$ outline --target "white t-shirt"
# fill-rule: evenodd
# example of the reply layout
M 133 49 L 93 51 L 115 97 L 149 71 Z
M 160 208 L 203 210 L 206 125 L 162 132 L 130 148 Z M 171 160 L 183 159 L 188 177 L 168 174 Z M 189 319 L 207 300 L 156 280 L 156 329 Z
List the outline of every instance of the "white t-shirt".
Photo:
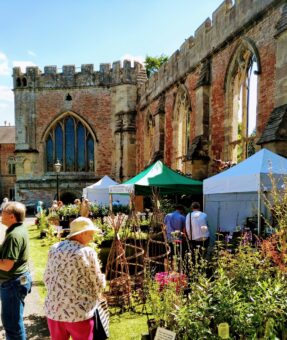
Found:
M 1 223 L 0 224 L 0 243 L 1 245 L 4 241 L 6 235 L 7 227 Z
M 189 239 L 196 240 L 201 240 L 205 239 L 209 237 L 209 233 L 207 221 L 207 215 L 204 213 L 200 211 L 193 211 L 192 213 L 188 213 L 186 217 L 186 231 Z M 208 228 L 203 228 L 206 227 Z

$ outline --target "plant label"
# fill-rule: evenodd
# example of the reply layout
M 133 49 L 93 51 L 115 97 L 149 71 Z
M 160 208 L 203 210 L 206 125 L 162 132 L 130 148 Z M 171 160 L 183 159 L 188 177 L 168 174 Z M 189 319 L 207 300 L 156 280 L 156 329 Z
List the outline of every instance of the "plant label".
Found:
M 176 335 L 177 334 L 173 332 L 164 328 L 158 326 L 155 338 L 155 340 L 175 340 Z

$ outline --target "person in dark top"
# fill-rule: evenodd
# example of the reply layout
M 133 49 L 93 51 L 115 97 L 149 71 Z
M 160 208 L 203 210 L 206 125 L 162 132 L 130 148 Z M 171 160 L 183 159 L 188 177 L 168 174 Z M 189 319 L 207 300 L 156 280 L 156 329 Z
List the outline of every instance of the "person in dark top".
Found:
M 173 235 L 174 232 L 179 232 L 179 236 L 175 237 L 182 241 L 182 238 L 181 233 L 183 233 L 185 228 L 185 224 L 184 207 L 181 205 L 176 205 L 175 207 L 175 211 L 166 215 L 164 219 L 164 223 L 166 228 L 166 232 L 167 242 L 169 243 L 170 251 L 170 260 L 172 261 L 174 255 L 175 255 L 174 248 L 174 244 L 175 239 Z
M 1 316 L 2 322 L 6 335 L 6 339 L 21 340 L 26 340 L 26 334 L 23 320 L 24 302 L 25 297 L 31 290 L 32 281 L 28 265 L 28 232 L 26 228 L 23 224 L 25 218 L 26 210 L 25 206 L 19 202 L 8 202 L 4 207 L 2 211 L 2 224 L 6 225 L 7 229 L 4 241 L 0 248 L 0 283 L 1 305 Z

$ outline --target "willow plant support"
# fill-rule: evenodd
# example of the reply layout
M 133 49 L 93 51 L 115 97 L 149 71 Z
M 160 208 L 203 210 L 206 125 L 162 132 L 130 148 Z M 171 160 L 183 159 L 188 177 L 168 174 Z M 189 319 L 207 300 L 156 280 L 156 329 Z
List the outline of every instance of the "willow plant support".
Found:
M 114 230 L 114 238 L 108 258 L 107 262 L 106 271 L 106 276 L 109 281 L 109 291 L 105 294 L 107 298 L 109 306 L 115 306 L 123 308 L 125 306 L 130 305 L 131 293 L 131 283 L 128 264 L 125 254 L 125 250 L 119 234 L 119 230 L 125 224 L 126 215 L 122 214 L 114 215 L 112 214 L 108 219 L 109 222 Z
M 130 201 L 130 213 L 126 222 L 125 227 L 126 230 L 125 235 L 126 235 L 124 245 L 125 246 L 126 258 L 128 264 L 131 281 L 132 289 L 134 291 L 138 291 L 142 290 L 143 286 L 144 276 L 144 249 L 142 243 L 140 226 L 140 222 L 135 210 L 135 195 L 131 194 Z
M 152 187 L 152 194 L 153 212 L 151 220 L 151 225 L 148 238 L 146 256 L 145 260 L 145 264 L 148 270 L 153 274 L 158 272 L 169 271 L 168 257 L 170 253 L 170 248 L 167 241 L 166 234 L 164 227 L 163 220 L 163 214 L 160 210 L 159 203 L 159 189 Z

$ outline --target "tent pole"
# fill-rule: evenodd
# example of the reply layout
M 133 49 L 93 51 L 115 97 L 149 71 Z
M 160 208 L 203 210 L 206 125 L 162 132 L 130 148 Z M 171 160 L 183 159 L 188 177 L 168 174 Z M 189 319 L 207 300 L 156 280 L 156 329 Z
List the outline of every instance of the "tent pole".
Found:
M 132 193 L 129 193 L 129 205 L 130 211 L 133 211 L 133 197 Z
M 261 200 L 260 189 L 259 187 L 258 194 L 258 236 L 260 235 L 261 229 Z
M 112 202 L 113 204 L 113 199 L 112 194 L 109 194 L 109 198 L 110 210 L 111 214 L 113 211 L 113 205 Z

